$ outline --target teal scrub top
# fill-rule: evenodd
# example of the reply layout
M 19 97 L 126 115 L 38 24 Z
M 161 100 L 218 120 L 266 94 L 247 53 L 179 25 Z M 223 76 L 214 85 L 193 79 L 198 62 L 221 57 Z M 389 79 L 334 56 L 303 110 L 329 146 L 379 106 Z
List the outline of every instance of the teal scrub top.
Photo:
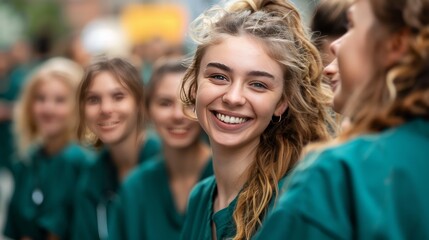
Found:
M 415 120 L 401 126 L 376 134 L 361 136 L 341 145 L 310 154 L 303 161 L 292 175 L 286 192 L 282 195 L 276 208 L 262 229 L 258 239 L 316 239 L 320 240 L 327 239 L 429 239 L 429 230 L 428 226 L 429 214 L 429 121 Z
M 14 69 L 10 74 L 0 79 L 0 103 L 12 105 L 18 99 L 21 89 L 25 82 L 28 74 L 39 64 L 35 62 L 34 63 L 23 65 Z M 14 138 L 12 127 L 12 120 L 0 121 L 0 168 L 4 167 L 9 168 L 11 167 L 12 163 L 14 149 L 13 146 L 14 141 L 13 136 Z
M 113 204 L 116 199 L 120 184 L 116 169 L 108 151 L 105 149 L 100 152 L 97 160 L 82 177 L 79 182 L 75 198 L 75 213 L 72 230 L 72 239 L 80 240 L 109 239 L 108 219 L 112 213 Z M 158 140 L 153 138 L 148 138 L 139 153 L 139 163 L 144 162 L 159 152 L 161 147 Z
M 4 234 L 10 238 L 17 239 L 27 236 L 34 240 L 41 239 L 46 239 L 48 232 L 58 236 L 62 239 L 68 239 L 70 222 L 70 217 L 73 213 L 73 196 L 76 186 L 76 182 L 79 176 L 89 164 L 92 155 L 87 151 L 75 144 L 70 144 L 57 154 L 49 156 L 45 154 L 41 147 L 32 153 L 28 162 L 18 162 L 13 167 L 15 174 L 15 189 L 9 207 Z
M 216 236 L 218 240 L 231 239 L 235 236 L 236 232 L 235 224 L 233 218 L 233 213 L 235 209 L 237 201 L 237 196 L 229 205 L 229 206 L 213 214 L 213 201 L 216 194 L 216 183 L 215 176 L 212 176 L 199 183 L 193 190 L 190 197 L 186 219 L 181 235 L 182 240 L 212 240 L 212 220 L 215 224 L 216 228 Z M 269 213 L 275 204 L 275 199 L 273 198 L 270 202 L 267 213 Z M 278 183 L 279 190 L 282 188 L 285 178 L 284 176 Z
M 161 153 L 148 162 L 140 166 L 127 180 L 122 187 L 120 197 L 115 210 L 115 215 L 110 223 L 111 235 L 111 239 L 118 240 L 132 240 L 136 239 L 153 240 L 165 239 L 172 240 L 179 239 L 185 218 L 185 214 L 178 211 L 176 207 L 169 183 L 169 178 L 164 157 Z M 213 175 L 213 170 L 211 160 L 210 160 L 200 175 L 200 180 Z

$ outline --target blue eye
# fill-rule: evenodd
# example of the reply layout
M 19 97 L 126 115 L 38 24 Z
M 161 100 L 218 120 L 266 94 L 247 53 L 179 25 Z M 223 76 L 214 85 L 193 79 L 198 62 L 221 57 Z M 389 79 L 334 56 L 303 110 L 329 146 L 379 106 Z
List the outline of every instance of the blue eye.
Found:
M 221 81 L 226 80 L 228 79 L 225 77 L 226 76 L 221 75 L 211 75 L 210 78 L 212 78 L 216 80 L 223 80 Z
M 265 84 L 258 82 L 255 82 L 251 83 L 251 86 L 259 89 L 267 89 L 267 86 Z

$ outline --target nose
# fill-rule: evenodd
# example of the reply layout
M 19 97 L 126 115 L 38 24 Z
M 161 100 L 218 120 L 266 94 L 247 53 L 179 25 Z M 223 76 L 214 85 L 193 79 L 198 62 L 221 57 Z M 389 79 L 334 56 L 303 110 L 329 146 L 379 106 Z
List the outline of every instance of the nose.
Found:
M 338 50 L 341 43 L 343 37 L 341 37 L 337 39 L 331 43 L 329 48 L 332 53 L 336 56 L 337 56 Z
M 99 100 L 101 101 L 100 106 L 100 110 L 102 114 L 107 115 L 111 113 L 112 109 L 112 105 L 111 101 L 104 99 L 103 100 Z
M 330 79 L 337 73 L 338 73 L 338 69 L 337 58 L 335 58 L 331 63 L 324 68 L 323 73 L 326 76 Z
M 176 102 L 178 103 L 175 103 L 172 112 L 173 110 L 173 116 L 172 116 L 174 120 L 179 121 L 183 120 L 185 116 L 183 110 L 183 106 L 181 102 Z
M 222 101 L 227 104 L 233 106 L 237 106 L 244 105 L 246 101 L 246 100 L 243 94 L 243 90 L 244 90 L 241 83 L 238 81 L 236 82 L 234 84 L 234 82 L 227 88 L 225 93 L 222 97 Z

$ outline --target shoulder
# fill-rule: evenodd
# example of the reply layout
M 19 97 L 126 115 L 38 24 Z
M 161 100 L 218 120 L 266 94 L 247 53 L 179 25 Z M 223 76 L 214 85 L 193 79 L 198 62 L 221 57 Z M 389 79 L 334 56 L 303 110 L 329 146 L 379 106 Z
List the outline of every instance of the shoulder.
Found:
M 147 160 L 143 163 L 137 166 L 127 177 L 123 185 L 123 188 L 132 188 L 143 185 L 144 183 L 153 184 L 154 181 L 162 175 L 162 171 L 164 171 L 165 167 L 164 160 L 161 154 L 152 157 Z
M 79 145 L 75 143 L 70 143 L 63 151 L 62 155 L 65 160 L 71 162 L 75 164 L 89 166 L 94 160 L 94 154 L 90 150 L 86 149 Z
M 204 202 L 208 204 L 212 195 L 212 193 L 216 184 L 215 176 L 213 175 L 203 180 L 196 185 L 193 189 L 190 194 L 189 200 L 190 202 L 190 206 L 193 207 L 193 203 L 194 204 L 198 202 Z
M 334 146 L 323 149 L 324 150 L 315 151 L 307 155 L 299 165 L 302 167 L 307 167 L 317 160 L 315 167 L 323 167 L 335 165 L 351 166 L 360 164 L 369 159 L 373 161 L 381 160 L 385 159 L 387 154 L 391 155 L 400 154 L 408 146 L 415 149 L 425 149 L 421 146 L 428 145 L 429 127 L 429 122 L 421 120 L 416 120 L 404 124 L 394 128 L 389 129 L 379 133 L 368 134 L 357 137 L 339 145 Z

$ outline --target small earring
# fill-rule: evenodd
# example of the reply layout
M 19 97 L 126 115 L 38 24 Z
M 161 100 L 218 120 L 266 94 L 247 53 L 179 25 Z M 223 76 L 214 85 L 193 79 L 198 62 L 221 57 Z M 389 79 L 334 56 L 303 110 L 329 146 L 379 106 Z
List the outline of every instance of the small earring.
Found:
M 281 115 L 278 117 L 274 115 L 274 117 L 277 117 L 279 119 L 276 121 L 271 120 L 272 122 L 276 124 L 276 123 L 280 123 L 282 119 L 282 115 Z

